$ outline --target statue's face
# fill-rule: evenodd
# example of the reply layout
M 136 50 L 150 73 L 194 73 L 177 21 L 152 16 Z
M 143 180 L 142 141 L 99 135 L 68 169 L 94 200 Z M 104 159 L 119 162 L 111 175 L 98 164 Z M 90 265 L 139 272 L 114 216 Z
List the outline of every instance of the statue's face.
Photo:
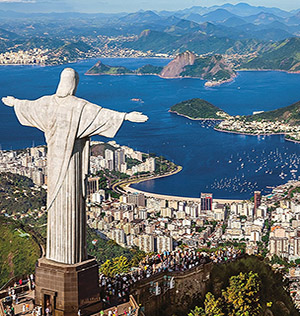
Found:
M 56 94 L 59 97 L 65 97 L 71 95 L 75 95 L 77 88 L 79 80 L 79 76 L 77 72 L 74 69 L 70 68 L 65 68 L 62 72 L 60 77 L 60 81 L 57 89 Z

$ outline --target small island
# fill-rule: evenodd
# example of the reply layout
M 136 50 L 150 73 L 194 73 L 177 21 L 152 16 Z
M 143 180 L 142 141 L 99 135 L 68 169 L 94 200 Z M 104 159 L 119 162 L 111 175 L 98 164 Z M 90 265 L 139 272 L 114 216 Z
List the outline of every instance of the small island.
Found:
M 180 54 L 168 64 L 164 67 L 147 64 L 135 70 L 132 70 L 122 66 L 112 66 L 106 65 L 99 61 L 90 69 L 84 74 L 89 75 L 156 75 L 166 79 L 177 78 L 199 78 L 207 81 L 205 85 L 208 86 L 215 86 L 223 83 L 232 81 L 236 77 L 236 73 L 233 69 L 233 66 L 227 62 L 221 55 L 212 55 L 198 56 L 191 52 L 189 51 Z
M 197 120 L 222 120 L 231 118 L 227 113 L 222 110 L 214 105 L 202 99 L 196 98 L 181 102 L 172 106 L 169 112 L 178 114 L 179 115 L 184 116 L 190 119 Z

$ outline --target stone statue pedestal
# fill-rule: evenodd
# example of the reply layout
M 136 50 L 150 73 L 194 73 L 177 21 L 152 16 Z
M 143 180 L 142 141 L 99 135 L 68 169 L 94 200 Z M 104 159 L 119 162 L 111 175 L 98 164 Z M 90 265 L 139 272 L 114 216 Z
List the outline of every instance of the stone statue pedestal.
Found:
M 45 311 L 48 306 L 52 315 L 53 316 L 77 316 L 79 308 L 82 315 L 91 314 L 101 309 L 99 284 L 98 265 L 95 259 L 89 259 L 83 262 L 71 265 L 59 263 L 45 258 L 38 259 L 38 264 L 36 268 L 36 280 L 35 301 L 36 305 L 42 306 L 43 315 L 46 315 Z

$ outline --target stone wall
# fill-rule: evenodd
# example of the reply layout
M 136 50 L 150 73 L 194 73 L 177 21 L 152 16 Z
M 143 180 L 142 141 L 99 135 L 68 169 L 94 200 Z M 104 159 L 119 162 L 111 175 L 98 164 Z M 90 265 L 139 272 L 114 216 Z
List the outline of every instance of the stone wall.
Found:
M 157 275 L 144 280 L 135 285 L 132 291 L 132 293 L 136 299 L 137 303 L 143 307 L 145 316 L 179 316 L 183 315 L 186 316 L 192 307 L 202 301 L 206 293 L 212 267 L 213 263 L 206 263 L 208 264 L 198 266 L 190 270 L 183 272 L 168 272 Z

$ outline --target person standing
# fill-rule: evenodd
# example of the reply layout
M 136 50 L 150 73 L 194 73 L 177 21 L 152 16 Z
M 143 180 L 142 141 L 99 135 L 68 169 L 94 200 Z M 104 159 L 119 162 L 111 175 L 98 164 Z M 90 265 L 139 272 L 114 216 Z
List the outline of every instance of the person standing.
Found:
M 50 316 L 50 311 L 49 307 L 46 307 L 45 311 L 46 315 L 46 316 Z

